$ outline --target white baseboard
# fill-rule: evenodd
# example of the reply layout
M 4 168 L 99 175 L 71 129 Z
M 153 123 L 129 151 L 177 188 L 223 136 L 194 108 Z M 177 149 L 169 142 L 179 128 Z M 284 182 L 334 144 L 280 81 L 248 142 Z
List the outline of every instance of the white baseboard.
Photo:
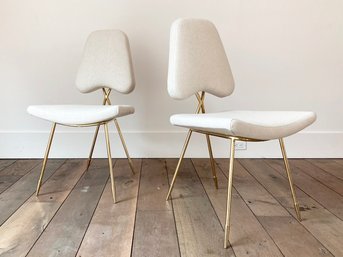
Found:
M 289 157 L 298 158 L 303 158 L 307 157 L 316 158 L 343 158 L 343 131 L 304 131 L 285 139 L 286 148 Z M 126 132 L 124 134 L 131 157 L 136 158 L 174 158 L 179 156 L 187 132 L 174 132 L 164 131 L 162 132 Z M 0 133 L 0 158 L 42 158 L 47 142 L 49 132 L 12 132 L 4 131 Z M 93 132 L 89 131 L 56 131 L 56 132 L 50 155 L 51 158 L 87 158 L 93 137 Z M 269 142 L 252 143 L 248 143 L 247 150 L 238 150 L 236 156 L 239 158 L 264 158 L 281 157 L 278 141 L 274 140 Z M 203 135 L 193 133 L 193 135 L 186 153 L 186 157 L 208 157 L 206 141 Z M 229 144 L 227 140 L 212 137 L 214 156 L 220 158 L 228 157 L 229 153 Z M 111 132 L 111 144 L 113 157 L 125 157 L 124 152 L 120 143 L 118 136 L 115 132 Z M 99 135 L 94 153 L 94 157 L 102 158 L 106 157 L 106 150 L 103 132 L 101 131 Z

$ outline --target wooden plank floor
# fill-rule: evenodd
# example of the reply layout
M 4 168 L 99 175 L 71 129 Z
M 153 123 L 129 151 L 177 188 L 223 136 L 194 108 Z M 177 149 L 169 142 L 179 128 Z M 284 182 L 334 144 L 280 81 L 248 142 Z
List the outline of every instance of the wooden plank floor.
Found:
M 176 182 L 171 201 L 165 202 L 166 194 L 177 163 L 177 159 L 134 159 L 135 176 L 131 172 L 126 159 L 113 160 L 118 202 L 113 205 L 108 170 L 108 163 L 106 159 L 95 159 L 87 171 L 85 159 L 72 159 L 70 160 L 49 160 L 40 196 L 36 197 L 34 193 L 42 162 L 38 160 L 0 160 L 0 257 L 9 256 L 17 257 L 24 256 L 42 257 L 51 256 L 100 256 L 169 257 L 234 256 L 238 257 L 257 256 L 267 257 L 286 256 L 302 257 L 323 256 L 343 256 L 343 159 L 302 159 L 290 160 L 303 221 L 298 223 L 294 212 L 287 179 L 281 159 L 239 159 L 235 161 L 232 213 L 231 248 L 223 249 L 228 169 L 228 159 L 216 159 L 219 187 L 215 190 L 208 159 L 185 159 Z

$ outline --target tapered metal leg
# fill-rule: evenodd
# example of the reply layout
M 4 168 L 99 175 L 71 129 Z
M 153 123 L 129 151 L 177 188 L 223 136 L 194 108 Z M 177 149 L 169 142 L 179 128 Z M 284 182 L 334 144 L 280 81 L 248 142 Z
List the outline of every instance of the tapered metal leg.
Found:
M 216 174 L 215 163 L 213 156 L 213 154 L 211 145 L 210 136 L 208 135 L 206 135 L 206 137 L 208 149 L 210 160 L 212 173 L 214 182 L 216 189 L 218 189 L 218 182 Z
M 192 134 L 192 132 L 190 129 L 189 131 L 186 138 L 181 154 L 175 171 L 174 174 L 169 190 L 167 195 L 166 200 L 168 201 L 169 198 L 173 188 L 175 181 L 176 178 L 181 164 L 185 154 L 188 144 Z
M 109 137 L 108 126 L 106 122 L 104 125 L 106 141 L 107 151 L 109 166 L 110 175 L 111 183 L 112 192 L 113 202 L 116 203 L 116 193 L 114 180 L 113 171 L 113 167 L 111 153 L 110 142 Z
M 233 175 L 234 158 L 235 154 L 235 139 L 231 139 L 231 145 L 230 160 L 229 169 L 228 188 L 227 204 L 226 213 L 226 218 L 225 229 L 224 244 L 224 248 L 227 248 L 229 245 L 230 222 L 231 208 L 232 191 Z
M 289 183 L 292 196 L 295 210 L 297 217 L 298 221 L 301 221 L 301 216 L 299 208 L 299 205 L 297 201 L 296 193 L 294 188 L 292 175 L 286 152 L 283 139 L 279 139 L 280 146 L 282 153 L 286 171 Z
M 94 136 L 93 141 L 90 152 L 87 164 L 87 169 L 86 167 L 87 171 L 91 163 L 93 153 L 95 146 L 95 145 L 97 138 L 100 126 L 100 125 L 101 124 L 97 125 Z
M 36 196 L 40 195 L 39 194 L 40 189 L 46 166 L 46 165 L 50 150 L 53 138 L 56 126 L 56 123 L 53 123 L 50 134 L 48 141 L 48 142 L 44 158 L 40 175 L 37 186 L 36 192 Z
M 87 171 L 91 163 L 93 153 L 95 146 L 95 145 L 97 138 L 100 126 L 100 124 L 98 124 L 96 129 L 95 132 L 91 148 L 87 164 L 87 169 L 86 167 Z M 101 104 L 106 105 L 107 100 L 108 96 L 108 94 L 111 92 L 107 93 L 105 90 L 104 92 L 104 96 L 103 103 Z
M 206 135 L 206 137 L 208 149 L 210 160 L 212 173 L 214 182 L 216 189 L 218 189 L 218 183 L 216 174 L 215 163 L 213 156 L 213 155 L 210 138 L 209 135 Z M 199 105 L 196 113 L 198 113 L 201 111 L 202 113 L 206 113 L 204 102 L 205 92 L 202 91 L 201 94 L 197 93 L 195 95 L 197 98 Z
M 114 121 L 114 122 L 117 130 L 123 147 L 129 163 L 129 165 L 133 174 L 135 174 L 134 167 L 133 163 L 131 159 L 128 151 L 127 148 L 125 141 L 121 132 L 121 130 L 118 122 L 115 118 Z
M 129 163 L 129 165 L 133 174 L 135 174 L 134 167 L 133 163 L 131 159 L 128 151 L 126 145 L 123 135 L 122 135 L 120 127 L 118 122 L 115 118 L 114 121 L 117 130 L 123 147 Z M 104 97 L 104 104 L 112 105 L 110 100 L 109 95 L 111 91 L 111 90 L 106 91 L 103 87 Z

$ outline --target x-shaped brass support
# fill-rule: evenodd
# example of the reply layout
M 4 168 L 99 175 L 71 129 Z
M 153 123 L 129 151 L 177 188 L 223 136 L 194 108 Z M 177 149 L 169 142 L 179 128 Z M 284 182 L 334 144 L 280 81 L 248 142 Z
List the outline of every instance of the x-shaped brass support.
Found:
M 211 145 L 210 136 L 206 134 L 206 138 L 208 149 L 210 159 L 211 167 L 213 178 L 215 185 L 216 189 L 218 189 L 218 183 L 216 174 L 215 163 L 214 159 Z M 201 94 L 197 93 L 195 94 L 197 98 L 199 105 L 198 103 L 197 113 L 205 113 L 205 106 L 204 102 L 205 96 L 205 92 L 203 91 L 202 90 Z
M 168 200 L 174 185 L 175 181 L 176 178 L 179 171 L 180 166 L 185 154 L 190 139 L 192 134 L 191 128 L 188 132 L 178 163 L 176 168 L 174 174 L 167 196 L 166 200 Z M 215 186 L 218 190 L 218 184 L 215 167 L 215 163 L 214 161 L 212 149 L 209 135 L 206 134 L 206 137 L 209 154 L 210 157 L 211 167 L 214 182 Z M 205 93 L 203 90 L 201 93 L 196 93 L 195 95 L 198 101 L 198 105 L 196 111 L 197 114 L 201 113 L 205 113 L 205 107 L 204 103 Z
M 124 139 L 118 122 L 117 119 L 114 119 L 114 123 L 118 132 L 122 145 L 126 155 L 131 169 L 133 174 L 135 174 L 133 163 L 130 157 L 129 153 L 127 149 L 126 144 Z M 101 124 L 97 125 L 94 136 L 92 145 L 89 156 L 88 160 L 87 169 L 89 168 L 91 162 L 94 149 L 98 134 L 100 126 L 100 125 Z M 104 96 L 103 103 L 103 105 L 111 105 L 110 97 L 111 89 L 102 88 Z

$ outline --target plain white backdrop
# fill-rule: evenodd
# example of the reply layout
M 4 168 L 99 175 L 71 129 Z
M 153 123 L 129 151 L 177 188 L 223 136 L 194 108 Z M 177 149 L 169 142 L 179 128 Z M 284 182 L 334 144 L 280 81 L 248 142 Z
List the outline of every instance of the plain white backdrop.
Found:
M 0 158 L 42 157 L 50 128 L 50 123 L 29 116 L 25 111 L 29 104 L 102 104 L 101 91 L 85 95 L 78 92 L 74 84 L 75 77 L 86 38 L 91 31 L 99 29 L 120 29 L 126 32 L 130 40 L 137 84 L 134 92 L 129 95 L 112 94 L 112 103 L 135 105 L 136 111 L 134 115 L 119 120 L 130 151 L 133 157 L 176 157 L 181 150 L 186 130 L 172 127 L 169 123 L 169 116 L 174 113 L 194 111 L 196 104 L 195 97 L 184 101 L 175 101 L 168 97 L 166 83 L 167 79 L 168 47 L 170 25 L 176 18 L 183 17 L 205 18 L 214 22 L 223 40 L 236 82 L 236 89 L 232 96 L 223 99 L 207 96 L 207 111 L 238 109 L 253 110 L 314 110 L 318 116 L 317 122 L 305 131 L 286 140 L 286 146 L 290 157 L 343 157 L 343 2 L 339 0 L 217 0 L 168 0 L 164 1 L 150 0 L 73 0 L 63 1 L 41 0 L 0 0 Z M 94 129 L 57 127 L 57 132 L 51 153 L 51 157 L 87 157 Z M 238 151 L 238 157 L 264 157 L 281 156 L 276 142 L 248 144 L 248 150 Z M 187 156 L 207 157 L 205 137 L 196 135 L 191 141 Z M 229 146 L 225 140 L 214 140 L 214 152 L 217 157 L 228 156 Z M 112 134 L 113 156 L 124 156 L 116 134 Z M 95 152 L 96 157 L 106 157 L 103 137 L 101 133 Z

